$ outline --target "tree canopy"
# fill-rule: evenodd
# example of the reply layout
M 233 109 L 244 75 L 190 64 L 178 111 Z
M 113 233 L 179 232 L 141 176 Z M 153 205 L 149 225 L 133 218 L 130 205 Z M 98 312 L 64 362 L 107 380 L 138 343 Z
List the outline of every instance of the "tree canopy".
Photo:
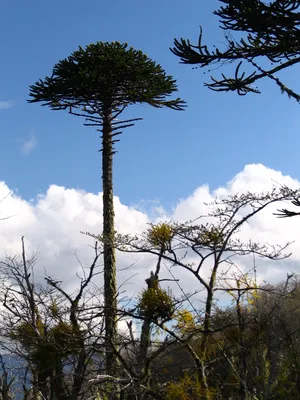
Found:
M 84 48 L 80 47 L 68 57 L 60 61 L 54 66 L 52 75 L 30 86 L 30 102 L 41 102 L 54 110 L 80 108 L 88 108 L 84 111 L 99 111 L 99 105 L 108 104 L 113 108 L 125 107 L 131 104 L 140 103 L 147 103 L 152 106 L 160 108 L 165 106 L 173 109 L 180 110 L 184 107 L 185 102 L 179 98 L 173 99 L 168 99 L 177 89 L 176 81 L 163 70 L 161 66 L 153 61 L 141 51 L 128 47 L 127 43 L 123 44 L 116 42 L 99 42 L 89 45 Z

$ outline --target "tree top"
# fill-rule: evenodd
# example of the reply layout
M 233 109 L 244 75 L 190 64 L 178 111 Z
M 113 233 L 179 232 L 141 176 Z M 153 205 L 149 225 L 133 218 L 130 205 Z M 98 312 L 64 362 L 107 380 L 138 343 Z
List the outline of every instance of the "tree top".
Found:
M 38 81 L 30 87 L 30 103 L 40 102 L 54 110 L 61 110 L 69 108 L 83 109 L 86 111 L 91 110 L 95 113 L 107 106 L 115 110 L 136 103 L 146 103 L 158 108 L 166 107 L 182 111 L 186 103 L 179 98 L 173 99 L 168 99 L 178 88 L 175 80 L 164 71 L 161 66 L 153 61 L 140 50 L 135 50 L 126 43 L 122 44 L 118 42 L 98 42 L 84 47 L 80 47 L 68 57 L 60 61 L 55 65 L 51 76 Z

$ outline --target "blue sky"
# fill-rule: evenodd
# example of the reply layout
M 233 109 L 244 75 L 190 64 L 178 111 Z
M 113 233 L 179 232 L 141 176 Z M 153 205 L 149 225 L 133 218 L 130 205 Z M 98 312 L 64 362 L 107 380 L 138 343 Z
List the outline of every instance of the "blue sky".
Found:
M 22 197 L 28 200 L 43 192 L 52 184 L 83 189 L 95 193 L 101 192 L 101 166 L 99 133 L 82 125 L 82 120 L 61 112 L 54 112 L 37 104 L 27 104 L 29 85 L 51 73 L 53 65 L 59 60 L 66 57 L 80 45 L 84 46 L 97 41 L 120 41 L 142 50 L 164 67 L 166 71 L 177 79 L 180 96 L 188 102 L 188 108 L 183 112 L 151 109 L 147 106 L 133 106 L 126 113 L 132 117 L 141 117 L 145 119 L 123 133 L 115 160 L 115 192 L 124 204 L 136 204 L 142 201 L 158 200 L 167 207 L 189 194 L 202 184 L 207 183 L 213 188 L 224 184 L 249 163 L 260 163 L 300 179 L 299 147 L 300 113 L 299 105 L 285 96 L 269 81 L 260 84 L 263 94 L 240 97 L 236 94 L 214 93 L 203 87 L 203 72 L 181 64 L 169 50 L 174 38 L 187 37 L 196 42 L 201 23 L 207 43 L 222 43 L 223 35 L 218 26 L 218 20 L 211 12 L 219 6 L 217 0 L 177 2 L 168 0 L 147 2 L 114 0 L 110 1 L 90 0 L 84 4 L 80 0 L 16 2 L 7 0 L 1 2 L 0 23 L 1 36 L 0 113 L 1 146 L 0 151 L 0 180 L 4 180 L 10 188 L 17 189 Z M 295 89 L 299 88 L 297 68 L 284 74 L 285 81 Z

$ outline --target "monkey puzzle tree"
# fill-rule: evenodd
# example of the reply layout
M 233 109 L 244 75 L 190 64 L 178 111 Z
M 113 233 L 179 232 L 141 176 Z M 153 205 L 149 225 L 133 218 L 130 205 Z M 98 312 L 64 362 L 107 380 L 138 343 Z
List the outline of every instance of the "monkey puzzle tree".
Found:
M 157 108 L 167 107 L 176 110 L 183 110 L 185 102 L 179 98 L 173 99 L 168 99 L 177 89 L 176 81 L 172 77 L 167 75 L 160 65 L 154 62 L 141 52 L 118 42 L 106 43 L 99 42 L 88 45 L 85 49 L 81 47 L 65 59 L 60 61 L 54 66 L 52 75 L 30 86 L 30 103 L 39 102 L 48 106 L 53 110 L 68 110 L 71 114 L 84 117 L 87 121 L 84 125 L 96 126 L 102 134 L 102 170 L 103 200 L 103 231 L 104 253 L 105 319 L 106 339 L 106 364 L 108 370 L 113 371 L 116 365 L 116 357 L 111 351 L 111 341 L 116 342 L 117 331 L 116 326 L 117 295 L 116 284 L 116 262 L 114 244 L 115 231 L 114 226 L 113 183 L 113 163 L 114 145 L 117 141 L 116 136 L 120 134 L 122 129 L 131 126 L 141 117 L 119 122 L 117 118 L 127 106 L 138 103 L 146 103 Z
M 211 82 L 205 84 L 209 89 L 217 91 L 236 91 L 239 95 L 244 95 L 250 92 L 255 93 L 260 93 L 255 83 L 265 77 L 272 79 L 284 93 L 300 102 L 300 95 L 284 85 L 275 74 L 300 62 L 299 52 L 300 46 L 300 14 L 299 10 L 300 0 L 279 0 L 264 2 L 260 0 L 218 0 L 225 5 L 213 12 L 220 20 L 220 26 L 225 34 L 226 46 L 225 50 L 215 47 L 211 50 L 202 42 L 202 28 L 197 45 L 192 45 L 190 41 L 182 38 L 179 40 L 175 39 L 174 46 L 171 51 L 180 58 L 182 63 L 196 65 L 202 68 L 219 64 L 224 67 L 226 63 L 237 63 L 234 76 L 226 77 L 222 72 L 220 80 L 211 76 Z M 243 63 L 248 65 L 253 70 L 249 72 L 239 72 Z M 233 38 L 233 32 L 237 32 L 238 39 Z

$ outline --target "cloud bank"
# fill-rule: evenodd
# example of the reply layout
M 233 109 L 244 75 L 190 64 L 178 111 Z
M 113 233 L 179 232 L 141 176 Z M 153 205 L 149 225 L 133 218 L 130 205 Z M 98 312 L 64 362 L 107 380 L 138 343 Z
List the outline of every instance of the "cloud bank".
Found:
M 19 255 L 21 248 L 21 236 L 25 237 L 27 253 L 29 255 L 38 250 L 39 254 L 36 266 L 36 277 L 41 280 L 45 270 L 50 275 L 63 281 L 72 288 L 78 279 L 76 275 L 81 273 L 80 261 L 82 265 L 88 267 L 91 263 L 93 255 L 93 240 L 79 232 L 88 231 L 96 234 L 102 231 L 102 193 L 94 194 L 83 191 L 51 185 L 45 193 L 28 202 L 15 193 L 5 198 L 10 191 L 5 182 L 0 182 L 0 199 L 6 198 L 0 205 L 0 238 L 0 259 L 8 255 Z M 157 215 L 152 210 L 147 213 L 121 203 L 119 198 L 115 196 L 116 230 L 122 233 L 140 233 L 147 228 L 147 224 L 160 218 L 183 222 L 197 217 L 207 211 L 204 203 L 210 203 L 215 196 L 222 197 L 234 193 L 241 193 L 246 191 L 259 192 L 271 189 L 274 184 L 284 184 L 292 188 L 299 188 L 300 184 L 297 180 L 259 164 L 247 166 L 224 186 L 211 191 L 208 185 L 199 186 L 189 197 L 180 200 L 171 212 L 167 212 L 156 205 Z M 285 279 L 286 274 L 291 271 L 300 272 L 300 222 L 298 218 L 284 219 L 276 219 L 272 213 L 276 210 L 271 208 L 250 223 L 243 235 L 258 241 L 273 243 L 281 243 L 297 240 L 291 247 L 293 254 L 290 259 L 280 262 L 270 263 L 257 261 L 259 279 L 274 282 Z M 150 270 L 154 269 L 153 260 L 147 255 L 118 254 L 119 283 L 123 283 L 121 290 L 127 290 L 133 294 L 137 294 L 149 275 Z M 190 292 L 197 288 L 197 283 L 185 271 L 178 269 L 176 275 Z M 99 274 L 99 285 L 103 276 Z

